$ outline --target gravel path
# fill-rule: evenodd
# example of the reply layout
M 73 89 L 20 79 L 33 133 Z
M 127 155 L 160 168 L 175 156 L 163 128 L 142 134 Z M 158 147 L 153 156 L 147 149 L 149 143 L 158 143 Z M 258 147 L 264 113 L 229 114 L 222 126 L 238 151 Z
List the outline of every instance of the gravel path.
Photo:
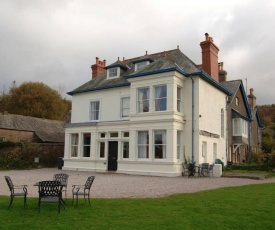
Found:
M 4 174 L 10 176 L 15 185 L 24 184 L 28 184 L 28 197 L 38 197 L 37 187 L 33 186 L 34 183 L 43 180 L 52 180 L 53 174 L 62 172 L 69 174 L 67 197 L 71 197 L 71 188 L 73 184 L 84 184 L 88 176 L 92 175 L 96 176 L 91 192 L 91 197 L 104 198 L 127 198 L 131 197 L 135 198 L 142 197 L 163 197 L 178 193 L 192 193 L 204 190 L 209 190 L 223 187 L 238 186 L 252 184 L 275 183 L 275 178 L 262 180 L 258 180 L 235 178 L 197 178 L 175 177 L 171 178 L 165 177 L 141 176 L 129 175 L 110 173 L 102 173 L 60 170 L 52 168 L 42 168 L 44 169 L 26 170 L 22 170 L 0 171 L 0 195 L 10 195 L 7 185 L 4 178 Z

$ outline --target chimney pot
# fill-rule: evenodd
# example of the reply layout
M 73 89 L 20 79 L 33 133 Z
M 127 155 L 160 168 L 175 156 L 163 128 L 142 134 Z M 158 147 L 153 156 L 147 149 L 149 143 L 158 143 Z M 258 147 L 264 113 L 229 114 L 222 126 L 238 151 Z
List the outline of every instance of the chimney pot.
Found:
M 209 39 L 209 34 L 207 33 L 205 33 L 205 41 L 208 41 Z

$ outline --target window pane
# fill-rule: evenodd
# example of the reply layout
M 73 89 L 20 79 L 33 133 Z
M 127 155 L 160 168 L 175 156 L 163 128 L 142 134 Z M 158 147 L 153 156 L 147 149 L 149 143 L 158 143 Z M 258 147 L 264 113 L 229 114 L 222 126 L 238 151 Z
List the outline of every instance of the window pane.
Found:
M 105 156 L 105 142 L 100 142 L 100 158 L 104 158 Z
M 107 133 L 100 133 L 100 138 L 105 138 L 106 134 Z
M 99 120 L 99 108 L 100 104 L 99 101 L 94 101 L 92 102 L 91 103 L 91 112 L 90 116 L 91 120 Z
M 145 62 L 140 62 L 135 64 L 136 66 L 136 71 L 138 71 L 144 68 L 147 64 L 146 60 Z
M 78 143 L 79 135 L 77 134 L 71 134 L 71 156 L 73 157 L 77 157 L 78 155 Z
M 118 75 L 117 72 L 117 68 L 110 68 L 109 71 L 109 77 L 116 77 Z
M 122 98 L 121 101 L 121 116 L 124 117 L 129 117 L 130 105 L 130 98 L 128 97 L 126 98 Z
M 142 131 L 138 132 L 138 158 L 149 158 L 149 136 L 148 131 Z
M 166 158 L 166 131 L 164 130 L 156 130 L 158 131 L 154 131 L 154 150 L 155 158 L 162 159 Z
M 123 137 L 129 137 L 129 132 L 124 132 L 123 135 Z
M 138 92 L 138 112 L 148 112 L 149 110 L 149 88 L 142 88 L 144 89 L 139 89 Z
M 111 133 L 110 134 L 111 139 L 112 138 L 120 136 L 118 134 L 118 132 L 113 132 Z
M 129 158 L 129 142 L 123 142 L 123 158 Z
M 155 87 L 155 111 L 165 111 L 167 106 L 166 104 L 167 98 L 167 89 L 166 85 L 164 86 L 159 86 Z
M 91 138 L 91 134 L 89 133 L 84 133 L 83 136 L 83 157 L 90 157 L 90 148 Z

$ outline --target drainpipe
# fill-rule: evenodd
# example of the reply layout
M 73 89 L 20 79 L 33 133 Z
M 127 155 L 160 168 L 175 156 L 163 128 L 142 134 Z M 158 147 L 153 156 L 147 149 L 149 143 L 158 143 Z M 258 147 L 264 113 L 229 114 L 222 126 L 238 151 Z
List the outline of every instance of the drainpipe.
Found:
M 228 100 L 228 96 L 226 96 L 225 99 L 225 107 L 226 123 L 226 130 L 225 128 L 226 132 L 226 136 L 225 134 L 226 142 L 226 160 L 228 163 L 229 159 L 229 155 L 228 151 L 229 153 L 228 146 L 228 125 L 229 127 L 228 122 L 229 122 L 228 117 L 228 108 L 229 104 Z
M 191 76 L 192 84 L 192 163 L 194 163 L 194 81 L 192 77 Z

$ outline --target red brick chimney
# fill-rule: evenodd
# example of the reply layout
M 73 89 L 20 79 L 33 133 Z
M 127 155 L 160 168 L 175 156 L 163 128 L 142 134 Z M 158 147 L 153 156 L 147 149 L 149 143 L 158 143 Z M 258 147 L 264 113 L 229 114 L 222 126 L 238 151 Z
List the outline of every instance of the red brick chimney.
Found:
M 104 68 L 106 65 L 106 60 L 101 61 L 97 56 L 96 58 L 96 63 L 91 66 L 92 72 L 92 79 L 96 78 L 99 75 L 105 72 L 106 70 Z
M 205 33 L 205 41 L 202 41 L 200 44 L 202 51 L 202 66 L 203 70 L 209 74 L 212 78 L 218 82 L 219 82 L 219 76 L 218 59 L 218 55 L 219 49 L 213 42 L 213 41 L 212 37 L 209 37 L 208 33 Z

